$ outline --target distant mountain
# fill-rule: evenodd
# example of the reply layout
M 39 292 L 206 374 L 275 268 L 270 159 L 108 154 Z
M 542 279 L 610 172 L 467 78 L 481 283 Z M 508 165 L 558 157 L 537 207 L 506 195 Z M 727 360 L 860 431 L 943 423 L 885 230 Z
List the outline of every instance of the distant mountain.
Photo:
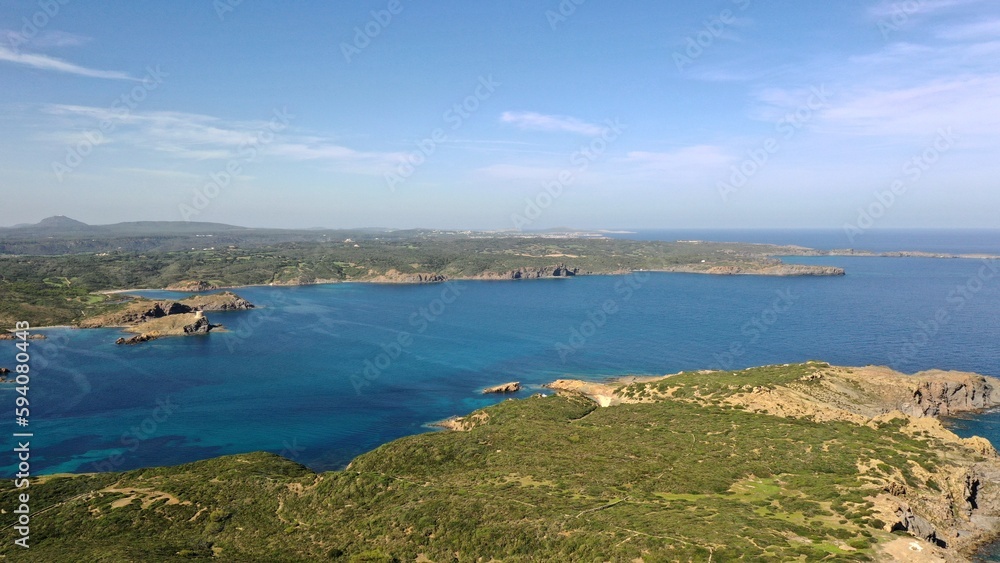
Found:
M 38 223 L 34 225 L 27 225 L 19 228 L 31 228 L 58 231 L 78 231 L 91 229 L 91 226 L 87 224 L 62 215 L 58 215 L 43 219 Z
M 127 222 L 105 225 L 90 225 L 62 215 L 46 218 L 35 224 L 20 224 L 5 229 L 9 235 L 26 234 L 43 231 L 48 235 L 59 234 L 75 234 L 85 231 L 105 235 L 183 235 L 195 233 L 213 233 L 250 230 L 244 227 L 218 223 L 173 221 L 145 221 Z

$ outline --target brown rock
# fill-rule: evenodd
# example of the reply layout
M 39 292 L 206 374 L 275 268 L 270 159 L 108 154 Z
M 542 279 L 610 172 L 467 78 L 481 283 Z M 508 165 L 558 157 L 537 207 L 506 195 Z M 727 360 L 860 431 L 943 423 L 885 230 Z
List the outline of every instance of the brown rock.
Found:
M 491 387 L 488 387 L 483 390 L 483 394 L 504 394 L 515 393 L 521 389 L 520 382 L 511 382 Z
M 116 344 L 121 345 L 133 345 L 153 340 L 159 337 L 152 334 L 144 333 L 138 335 L 127 338 L 121 337 L 116 340 Z

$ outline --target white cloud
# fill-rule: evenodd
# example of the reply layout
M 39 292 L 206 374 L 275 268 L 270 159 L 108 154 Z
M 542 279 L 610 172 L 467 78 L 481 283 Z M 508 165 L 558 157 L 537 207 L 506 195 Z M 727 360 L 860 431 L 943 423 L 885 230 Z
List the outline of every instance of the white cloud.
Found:
M 648 169 L 668 172 L 689 171 L 693 169 L 716 169 L 729 164 L 732 159 L 731 152 L 719 146 L 707 145 L 697 145 L 664 152 L 657 152 L 635 151 L 628 153 L 624 161 Z
M 938 29 L 936 33 L 938 37 L 945 39 L 960 41 L 971 40 L 996 39 L 1000 38 L 1000 19 L 997 18 L 988 20 L 965 24 L 948 26 Z
M 534 112 L 508 112 L 503 113 L 501 117 L 502 122 L 514 125 L 521 129 L 528 130 L 563 132 L 592 136 L 600 135 L 606 128 L 600 125 L 589 123 L 574 117 L 554 115 L 547 115 Z
M 122 80 L 137 80 L 125 72 L 100 70 L 84 67 L 55 58 L 40 54 L 20 53 L 11 50 L 4 46 L 0 46 L 0 60 L 23 65 L 42 70 L 47 70 L 66 73 L 95 78 Z
M 1000 128 L 1000 76 L 979 76 L 950 77 L 908 87 L 857 90 L 824 112 L 822 118 L 826 124 L 834 127 L 834 131 L 871 136 L 897 136 L 926 135 L 941 127 L 953 127 L 957 135 L 994 135 Z
M 270 156 L 296 161 L 321 161 L 352 164 L 351 171 L 381 173 L 384 167 L 397 162 L 408 155 L 400 152 L 366 152 L 344 146 L 327 137 L 297 134 L 290 125 L 275 127 L 270 120 L 230 121 L 208 115 L 165 111 L 143 112 L 126 112 L 120 109 L 73 105 L 48 105 L 43 108 L 44 112 L 62 119 L 56 130 L 43 136 L 47 142 L 62 139 L 64 144 L 70 145 L 79 140 L 80 132 L 96 129 L 100 123 L 110 123 L 114 127 L 106 136 L 106 141 L 120 146 L 162 153 L 168 156 L 193 160 L 221 160 L 233 158 L 242 150 L 253 147 Z

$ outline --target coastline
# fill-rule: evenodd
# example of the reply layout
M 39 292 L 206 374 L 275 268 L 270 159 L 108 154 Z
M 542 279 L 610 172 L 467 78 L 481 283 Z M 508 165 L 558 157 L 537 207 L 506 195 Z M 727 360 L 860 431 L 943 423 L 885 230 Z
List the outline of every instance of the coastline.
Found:
M 804 366 L 818 369 L 795 382 L 748 389 L 733 396 L 731 405 L 759 414 L 824 423 L 847 422 L 879 429 L 900 420 L 902 434 L 931 437 L 972 454 L 965 459 L 943 459 L 951 464 L 935 474 L 936 479 L 949 472 L 958 479 L 975 480 L 972 493 L 956 494 L 945 480 L 944 490 L 929 487 L 897 488 L 890 476 L 883 489 L 871 489 L 869 497 L 885 525 L 882 531 L 908 530 L 909 536 L 884 535 L 875 546 L 877 553 L 895 560 L 912 552 L 912 545 L 920 545 L 919 552 L 937 557 L 926 561 L 972 561 L 983 549 L 1000 541 L 1000 490 L 984 491 L 980 478 L 995 486 L 1000 475 L 1000 455 L 993 444 L 978 435 L 962 439 L 949 428 L 949 420 L 1000 410 L 1000 378 L 965 372 L 930 370 L 908 374 L 877 366 L 841 367 L 813 361 L 802 364 L 783 364 L 748 368 L 730 372 L 709 369 L 663 375 L 624 375 L 592 380 L 561 379 L 542 385 L 559 395 L 583 397 L 601 409 L 666 401 L 679 401 L 707 405 L 715 403 L 708 397 L 684 395 L 676 399 L 671 391 L 652 398 L 634 389 L 656 389 L 672 378 L 734 375 L 772 369 L 793 369 Z M 844 377 L 853 387 L 843 395 L 848 401 L 839 402 L 829 396 L 802 394 L 801 390 L 783 394 L 799 382 L 813 382 L 836 377 Z M 491 421 L 486 408 L 423 425 L 436 431 L 465 433 Z M 849 404 L 867 393 L 875 392 L 875 402 Z M 962 501 L 971 506 L 964 519 L 941 514 L 959 514 Z M 934 391 L 921 400 L 921 390 Z M 507 399 L 526 401 L 535 396 Z M 890 518 L 899 514 L 900 524 Z M 923 516 L 933 517 L 933 524 Z
M 269 283 L 219 286 L 212 289 L 198 291 L 163 288 L 139 288 L 99 290 L 92 293 L 106 295 L 124 294 L 146 291 L 168 291 L 196 295 L 217 291 L 261 287 L 298 287 L 354 283 L 388 285 L 417 285 L 443 283 L 450 281 L 525 281 L 585 276 L 622 276 L 646 272 L 692 274 L 721 276 L 736 275 L 775 277 L 820 275 L 824 274 L 797 274 L 767 273 L 766 269 L 801 266 L 799 265 L 782 263 L 759 267 L 758 271 L 750 270 L 735 274 L 711 270 L 716 266 L 709 266 L 703 269 L 690 265 L 663 268 L 589 272 L 580 272 L 570 276 L 525 278 L 516 279 L 501 277 L 492 272 L 471 276 L 448 277 L 438 280 L 408 280 L 405 276 L 436 276 L 428 273 L 401 274 L 401 279 L 378 279 L 385 276 L 377 276 L 370 279 L 320 279 L 310 282 Z M 910 251 L 875 252 L 871 251 L 844 249 L 826 251 L 801 247 L 801 252 L 775 254 L 768 257 L 779 259 L 783 257 L 810 257 L 909 258 L 926 258 L 956 260 L 1000 260 L 1000 255 L 986 254 L 957 254 Z M 762 243 L 744 243 L 762 246 L 774 246 Z M 699 245 L 701 241 L 681 241 Z M 812 268 L 833 268 L 826 266 L 808 266 Z M 825 274 L 832 277 L 841 274 Z

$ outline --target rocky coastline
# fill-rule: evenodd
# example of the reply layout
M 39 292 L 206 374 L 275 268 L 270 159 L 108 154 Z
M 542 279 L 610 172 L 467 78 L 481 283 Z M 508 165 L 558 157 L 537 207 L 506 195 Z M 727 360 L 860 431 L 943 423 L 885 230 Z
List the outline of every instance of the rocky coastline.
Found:
M 197 295 L 177 301 L 138 298 L 127 304 L 123 309 L 83 320 L 79 324 L 79 328 L 123 328 L 128 332 L 136 333 L 135 336 L 117 338 L 116 345 L 134 345 L 169 336 L 186 336 L 207 334 L 214 330 L 223 330 L 222 325 L 215 325 L 210 322 L 204 312 L 223 312 L 255 309 L 255 305 L 232 292 L 226 291 L 213 294 Z
M 981 437 L 962 439 L 947 429 L 937 417 L 978 412 L 1000 406 L 1000 379 L 970 373 L 936 370 L 907 375 L 882 367 L 845 368 L 816 363 L 812 373 L 788 384 L 739 388 L 722 399 L 726 404 L 760 414 L 817 421 L 843 421 L 877 428 L 897 424 L 905 434 L 934 437 L 956 451 L 935 468 L 919 467 L 920 478 L 930 485 L 918 488 L 904 485 L 904 474 L 918 467 L 890 469 L 889 476 L 870 470 L 873 486 L 869 496 L 886 531 L 906 531 L 916 541 L 923 558 L 911 560 L 967 561 L 977 548 L 1000 537 L 1000 457 L 991 442 Z M 586 397 L 602 407 L 673 400 L 708 403 L 709 397 L 676 398 L 669 384 L 670 379 L 683 373 L 660 377 L 616 379 L 602 383 L 565 379 L 545 385 L 559 393 Z M 893 542 L 882 547 L 891 561 L 907 553 L 905 543 Z M 452 430 L 465 430 L 476 422 L 467 417 L 448 425 Z M 698 375 L 707 379 L 720 372 L 702 371 Z

